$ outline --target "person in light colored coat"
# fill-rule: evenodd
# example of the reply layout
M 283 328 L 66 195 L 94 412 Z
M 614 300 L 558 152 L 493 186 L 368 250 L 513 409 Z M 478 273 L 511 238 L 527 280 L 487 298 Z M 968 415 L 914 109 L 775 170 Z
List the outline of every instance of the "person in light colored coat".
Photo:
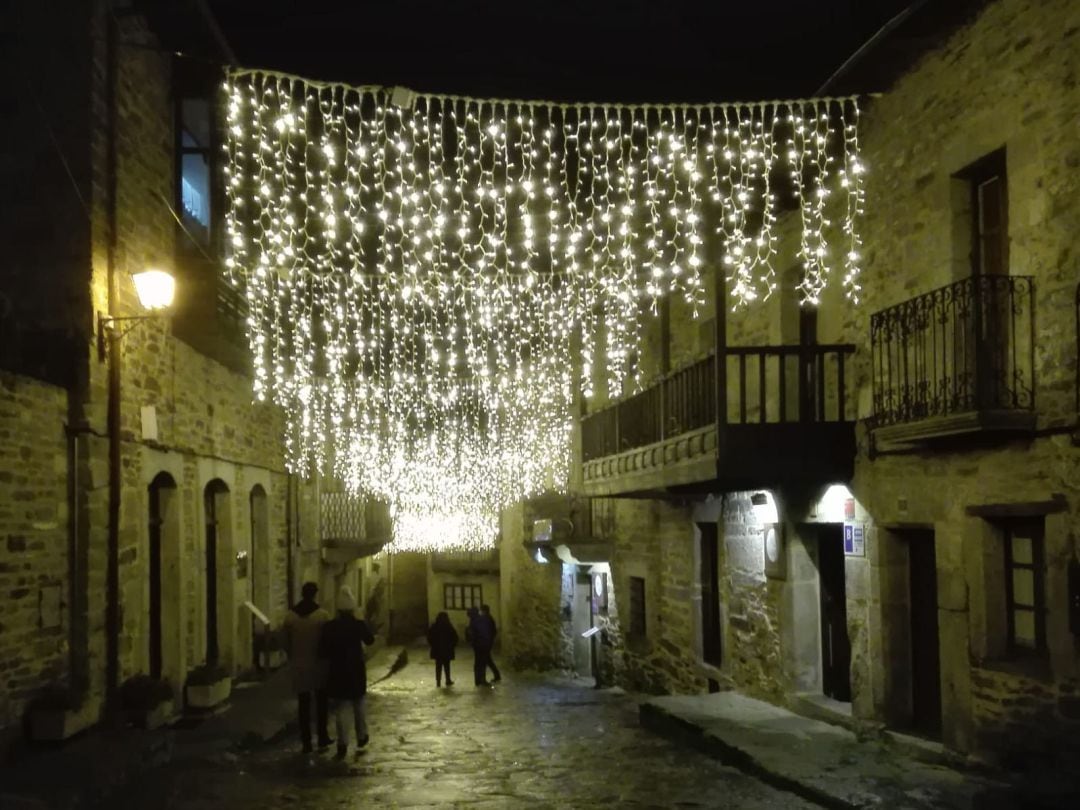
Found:
M 326 663 L 319 656 L 319 644 L 324 624 L 331 619 L 329 613 L 314 601 L 319 589 L 315 582 L 307 582 L 302 587 L 300 601 L 289 610 L 284 625 L 287 651 L 292 673 L 293 686 L 298 700 L 298 717 L 301 740 L 304 752 L 312 751 L 311 728 L 311 700 L 315 700 L 318 744 L 321 749 L 327 747 L 333 742 L 328 733 L 328 702 L 326 690 Z

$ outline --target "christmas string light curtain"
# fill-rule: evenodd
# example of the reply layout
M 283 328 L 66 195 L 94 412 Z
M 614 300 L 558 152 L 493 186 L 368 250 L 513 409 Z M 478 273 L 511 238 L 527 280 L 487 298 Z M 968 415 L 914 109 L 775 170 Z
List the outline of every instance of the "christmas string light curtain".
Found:
M 588 397 L 599 383 L 611 397 L 640 382 L 633 377 L 643 321 L 663 295 L 681 295 L 694 307 L 702 300 L 707 245 L 716 244 L 734 307 L 768 296 L 776 288 L 774 269 L 781 184 L 799 208 L 802 301 L 814 303 L 834 275 L 854 302 L 859 295 L 859 219 L 863 201 L 857 132 L 858 108 L 854 98 L 711 105 L 601 105 L 474 99 L 322 83 L 260 71 L 240 71 L 227 76 L 227 268 L 230 279 L 246 295 L 256 397 L 281 403 L 289 417 L 288 462 L 294 471 L 331 470 L 352 487 L 390 500 L 397 548 L 487 547 L 495 540 L 501 508 L 547 487 L 565 485 L 569 467 L 571 406 L 577 387 Z

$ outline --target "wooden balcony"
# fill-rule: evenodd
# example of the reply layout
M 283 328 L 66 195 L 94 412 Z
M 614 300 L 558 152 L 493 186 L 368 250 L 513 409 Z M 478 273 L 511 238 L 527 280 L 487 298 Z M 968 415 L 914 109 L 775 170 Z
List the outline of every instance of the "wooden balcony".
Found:
M 355 495 L 349 492 L 338 482 L 323 482 L 319 494 L 320 513 L 319 518 L 320 542 L 323 558 L 329 562 L 342 563 L 377 554 L 393 537 L 388 505 L 384 502 Z
M 882 451 L 978 434 L 1011 434 L 1030 432 L 1035 428 L 1034 375 L 1034 279 L 1020 276 L 972 276 L 871 315 L 871 343 L 873 359 L 873 415 L 871 422 L 875 447 Z
M 669 374 L 650 387 L 581 419 L 583 493 L 592 496 L 663 497 L 671 495 L 775 486 L 796 482 L 821 483 L 851 479 L 854 460 L 854 412 L 846 392 L 845 360 L 855 349 L 851 344 L 726 347 L 721 353 L 722 365 L 714 354 Z

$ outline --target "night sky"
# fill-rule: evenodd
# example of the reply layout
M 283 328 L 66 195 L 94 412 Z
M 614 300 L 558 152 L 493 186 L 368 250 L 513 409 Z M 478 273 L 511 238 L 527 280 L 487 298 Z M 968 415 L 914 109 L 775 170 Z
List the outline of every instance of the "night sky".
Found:
M 563 101 L 666 102 L 749 100 L 810 95 L 885 22 L 909 4 L 910 0 L 631 0 L 393 0 L 340 0 L 208 0 L 241 63 L 358 84 L 403 85 L 419 91 Z

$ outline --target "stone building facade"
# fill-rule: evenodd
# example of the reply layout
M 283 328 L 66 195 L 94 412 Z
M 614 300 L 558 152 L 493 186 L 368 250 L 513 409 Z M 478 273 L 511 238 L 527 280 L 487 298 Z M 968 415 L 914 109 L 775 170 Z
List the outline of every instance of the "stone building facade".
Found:
M 168 680 L 181 706 L 185 679 L 200 664 L 217 663 L 233 676 L 255 667 L 255 635 L 262 627 L 245 603 L 280 621 L 296 578 L 289 547 L 299 543 L 299 485 L 284 469 L 280 415 L 252 402 L 251 385 L 236 347 L 222 343 L 216 321 L 193 317 L 197 274 L 188 261 L 190 236 L 176 225 L 180 202 L 178 75 L 185 67 L 169 53 L 181 45 L 220 62 L 228 52 L 209 19 L 186 7 L 170 19 L 147 18 L 127 3 L 66 3 L 63 15 L 50 14 L 50 5 L 22 4 L 18 13 L 19 45 L 4 55 L 17 99 L 7 123 L 15 141 L 2 168 L 4 188 L 18 191 L 1 227 L 6 249 L 0 280 L 0 317 L 5 344 L 0 368 L 0 579 L 6 605 L 0 637 L 0 732 L 5 742 L 17 735 L 32 700 L 59 687 L 86 724 L 95 722 L 119 685 L 140 672 Z M 149 267 L 169 268 L 177 279 L 178 297 L 174 319 L 103 321 L 141 316 L 130 275 Z M 212 236 L 199 249 L 214 255 Z
M 797 305 L 799 265 L 792 245 L 773 260 L 781 286 L 774 297 L 746 311 L 730 312 L 721 293 L 692 318 L 684 303 L 672 300 L 650 328 L 641 366 L 644 387 L 713 353 L 719 311 L 724 349 L 813 345 L 834 353 L 816 373 L 826 375 L 825 411 L 842 404 L 850 441 L 846 475 L 834 467 L 815 473 L 813 457 L 794 462 L 811 473 L 793 481 L 779 456 L 751 487 L 738 486 L 738 469 L 760 459 L 720 458 L 719 475 L 642 485 L 582 478 L 588 464 L 577 465 L 571 491 L 592 496 L 585 533 L 608 542 L 612 590 L 593 622 L 605 639 L 598 669 L 617 683 L 644 691 L 692 693 L 726 687 L 843 722 L 916 733 L 961 751 L 1008 757 L 1075 751 L 1080 583 L 1077 422 L 1077 227 L 1080 223 L 1077 139 L 1080 10 L 1075 3 L 999 0 L 923 9 L 840 81 L 839 91 L 882 94 L 866 102 L 860 136 L 867 173 L 862 302 L 853 306 L 832 286 L 814 311 Z M 534 561 L 528 535 L 537 515 L 526 505 L 503 518 L 503 585 L 509 644 L 519 662 L 573 669 L 566 578 L 577 576 L 568 562 L 559 571 Z M 738 409 L 733 392 L 749 385 L 750 417 L 780 422 L 773 377 L 768 397 L 737 377 L 727 357 L 728 421 Z M 829 370 L 840 352 L 846 357 L 845 377 Z M 768 374 L 806 374 L 793 355 L 787 371 Z M 589 415 L 605 408 L 603 401 L 587 403 Z
M 919 712 L 919 641 L 909 619 L 920 602 L 908 584 L 926 545 L 935 561 L 942 739 L 959 750 L 1049 754 L 1067 748 L 1076 753 L 1079 624 L 1069 614 L 1080 580 L 1069 584 L 1069 570 L 1077 565 L 1080 522 L 1080 454 L 1072 438 L 1077 425 L 1077 226 L 1080 222 L 1080 153 L 1077 142 L 1080 10 L 1075 3 L 1003 0 L 983 5 L 951 35 L 905 70 L 869 111 L 862 136 L 871 169 L 865 237 L 868 255 L 867 297 L 858 320 L 857 378 L 882 387 L 882 368 L 872 365 L 869 314 L 982 274 L 1010 301 L 984 296 L 984 329 L 998 338 L 986 377 L 1011 393 L 1004 410 L 1021 411 L 1020 425 L 1002 419 L 996 432 L 992 416 L 965 435 L 928 439 L 916 421 L 910 430 L 881 426 L 871 432 L 857 460 L 853 491 L 870 516 L 868 545 L 869 639 L 867 686 L 856 699 L 856 714 L 902 724 Z

